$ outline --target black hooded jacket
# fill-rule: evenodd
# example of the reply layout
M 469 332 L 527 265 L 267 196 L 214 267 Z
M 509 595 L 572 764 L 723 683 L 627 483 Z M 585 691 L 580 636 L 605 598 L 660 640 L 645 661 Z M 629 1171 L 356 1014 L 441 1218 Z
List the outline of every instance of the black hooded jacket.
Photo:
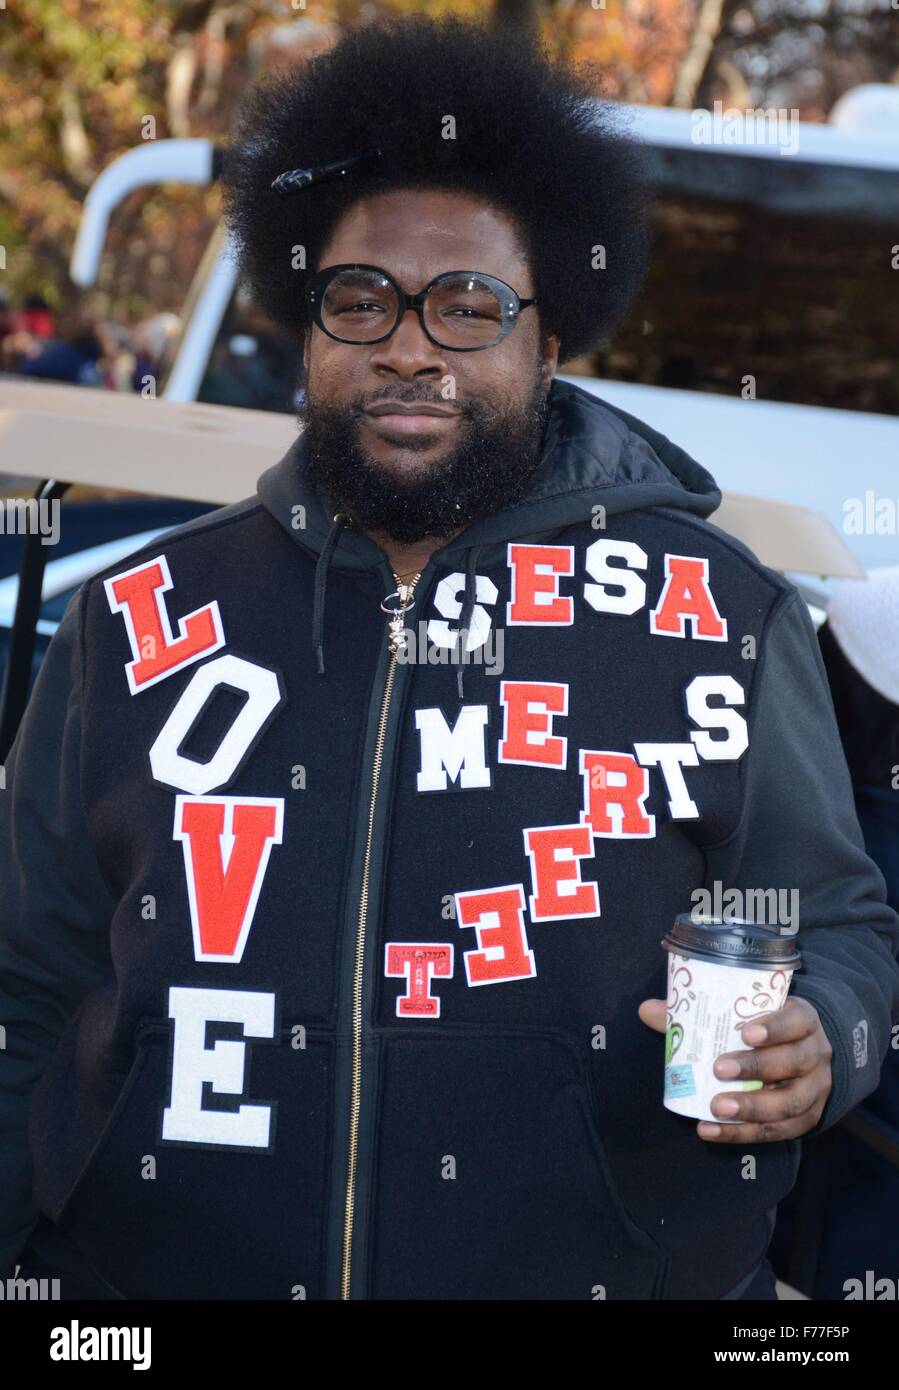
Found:
M 732 1298 L 765 1254 L 775 1207 L 796 1179 L 798 1141 L 741 1146 L 712 1144 L 663 1106 L 663 1038 L 638 1019 L 639 1002 L 667 991 L 661 935 L 702 889 L 797 892 L 802 963 L 791 990 L 815 1005 L 833 1049 L 833 1087 L 817 1130 L 833 1125 L 876 1086 L 899 1007 L 899 923 L 862 841 L 813 626 L 796 588 L 708 520 L 721 500 L 710 474 L 664 437 L 573 385 L 555 381 L 542 460 L 526 500 L 473 525 L 435 554 L 420 577 L 398 655 L 386 640 L 396 581 L 379 546 L 333 517 L 305 481 L 302 437 L 259 480 L 257 496 L 182 525 L 81 586 L 49 646 L 0 791 L 0 1262 L 10 1273 L 41 1213 L 111 1291 L 127 1298 L 591 1299 Z

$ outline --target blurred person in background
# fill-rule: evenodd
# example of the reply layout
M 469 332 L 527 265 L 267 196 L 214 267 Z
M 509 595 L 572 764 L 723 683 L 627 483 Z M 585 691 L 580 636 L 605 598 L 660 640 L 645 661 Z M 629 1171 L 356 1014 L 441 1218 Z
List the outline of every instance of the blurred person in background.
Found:
M 21 362 L 29 362 L 39 357 L 45 344 L 52 339 L 56 329 L 56 319 L 40 294 L 26 295 L 22 308 L 18 310 L 11 308 L 11 294 L 4 288 L 0 304 L 0 370 L 17 371 Z
M 14 312 L 12 308 L 12 298 L 10 290 L 0 283 L 0 344 L 13 332 L 15 327 Z
M 899 565 L 876 569 L 865 581 L 845 580 L 835 588 L 819 638 L 855 796 L 857 812 L 869 855 L 876 861 L 887 883 L 887 901 L 899 908 Z
M 133 390 L 140 393 L 148 386 L 148 379 L 152 378 L 154 392 L 161 373 L 167 366 L 170 355 L 178 340 L 182 325 L 179 316 L 169 310 L 152 314 L 140 321 L 131 333 L 131 346 L 136 357 L 131 380 Z
M 899 910 L 899 565 L 876 569 L 865 581 L 846 580 L 835 586 L 818 638 L 853 790 L 856 812 L 867 852 L 885 878 L 888 905 Z M 899 1223 L 899 1168 L 853 1134 L 840 1127 L 831 1137 L 829 1150 L 821 1152 L 829 1195 L 840 1199 L 826 1203 L 827 1217 L 813 1285 L 801 1291 L 817 1299 L 844 1299 L 848 1279 L 865 1279 L 866 1269 L 889 1277 L 895 1272 Z M 885 1056 L 879 1087 L 856 1108 L 860 1118 L 869 1120 L 899 1144 L 899 1049 L 894 1045 Z M 798 1190 L 783 1203 L 772 1248 L 775 1264 L 786 1274 L 790 1247 L 796 1229 Z
M 101 326 L 94 318 L 80 310 L 73 310 L 61 319 L 59 336 L 49 340 L 35 352 L 28 349 L 13 368 L 21 375 L 46 380 L 93 386 L 102 384 L 102 369 L 99 364 L 104 352 Z
M 131 343 L 131 332 L 125 327 L 110 319 L 99 325 L 98 331 L 103 349 L 101 364 L 103 371 L 102 385 L 107 389 L 129 392 L 134 391 L 134 376 L 137 359 Z
M 847 580 L 836 586 L 819 639 L 854 791 L 856 809 L 867 852 L 885 875 L 888 904 L 899 910 L 899 565 L 875 570 L 865 581 Z M 848 1277 L 863 1277 L 867 1267 L 886 1275 L 895 1272 L 899 1223 L 899 1169 L 852 1135 L 840 1133 L 831 1176 L 831 1191 L 840 1193 L 841 1202 L 835 1202 L 821 1269 L 820 1298 L 844 1297 L 843 1284 Z M 899 1143 L 899 1053 L 895 1041 L 885 1060 L 879 1087 L 858 1109 L 888 1126 Z
M 26 297 L 22 309 L 17 316 L 17 327 L 39 339 L 48 340 L 52 338 L 55 331 L 55 317 L 41 294 L 31 294 Z

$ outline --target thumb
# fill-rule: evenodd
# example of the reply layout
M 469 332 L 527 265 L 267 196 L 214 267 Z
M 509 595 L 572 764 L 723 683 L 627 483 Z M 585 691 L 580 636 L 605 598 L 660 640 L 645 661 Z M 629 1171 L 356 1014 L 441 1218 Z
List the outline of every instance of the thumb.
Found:
M 666 1032 L 667 1008 L 665 999 L 646 999 L 638 1006 L 638 1015 L 645 1024 L 656 1031 L 662 1033 Z

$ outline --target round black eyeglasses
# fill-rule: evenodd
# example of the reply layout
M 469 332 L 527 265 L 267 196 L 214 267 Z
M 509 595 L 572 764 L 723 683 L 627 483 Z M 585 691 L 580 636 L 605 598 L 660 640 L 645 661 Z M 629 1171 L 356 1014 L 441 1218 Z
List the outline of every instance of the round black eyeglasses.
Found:
M 481 272 L 450 270 L 435 277 L 417 294 L 406 294 L 388 273 L 377 267 L 359 264 L 332 265 L 312 275 L 305 286 L 306 299 L 315 324 L 334 340 L 356 344 L 374 344 L 389 338 L 408 309 L 414 310 L 427 337 L 438 346 L 455 351 L 475 351 L 497 344 L 515 327 L 520 311 L 538 302 L 535 298 L 521 298 L 507 283 Z

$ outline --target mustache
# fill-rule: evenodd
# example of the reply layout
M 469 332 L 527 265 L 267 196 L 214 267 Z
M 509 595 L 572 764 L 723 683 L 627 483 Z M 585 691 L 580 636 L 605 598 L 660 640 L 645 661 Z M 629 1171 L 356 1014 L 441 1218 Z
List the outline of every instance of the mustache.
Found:
M 300 421 L 308 421 L 313 414 L 333 420 L 338 418 L 358 420 L 372 407 L 383 401 L 395 401 L 403 405 L 416 405 L 433 406 L 485 422 L 492 413 L 484 402 L 470 399 L 463 401 L 419 388 L 386 387 L 376 392 L 360 395 L 338 405 L 314 399 L 306 389 L 295 411 Z
M 404 405 L 431 405 L 446 409 L 454 409 L 460 413 L 471 413 L 470 408 L 456 398 L 436 394 L 431 390 L 419 388 L 386 387 L 381 391 L 356 398 L 353 404 L 354 412 L 361 413 L 384 400 L 395 401 Z

